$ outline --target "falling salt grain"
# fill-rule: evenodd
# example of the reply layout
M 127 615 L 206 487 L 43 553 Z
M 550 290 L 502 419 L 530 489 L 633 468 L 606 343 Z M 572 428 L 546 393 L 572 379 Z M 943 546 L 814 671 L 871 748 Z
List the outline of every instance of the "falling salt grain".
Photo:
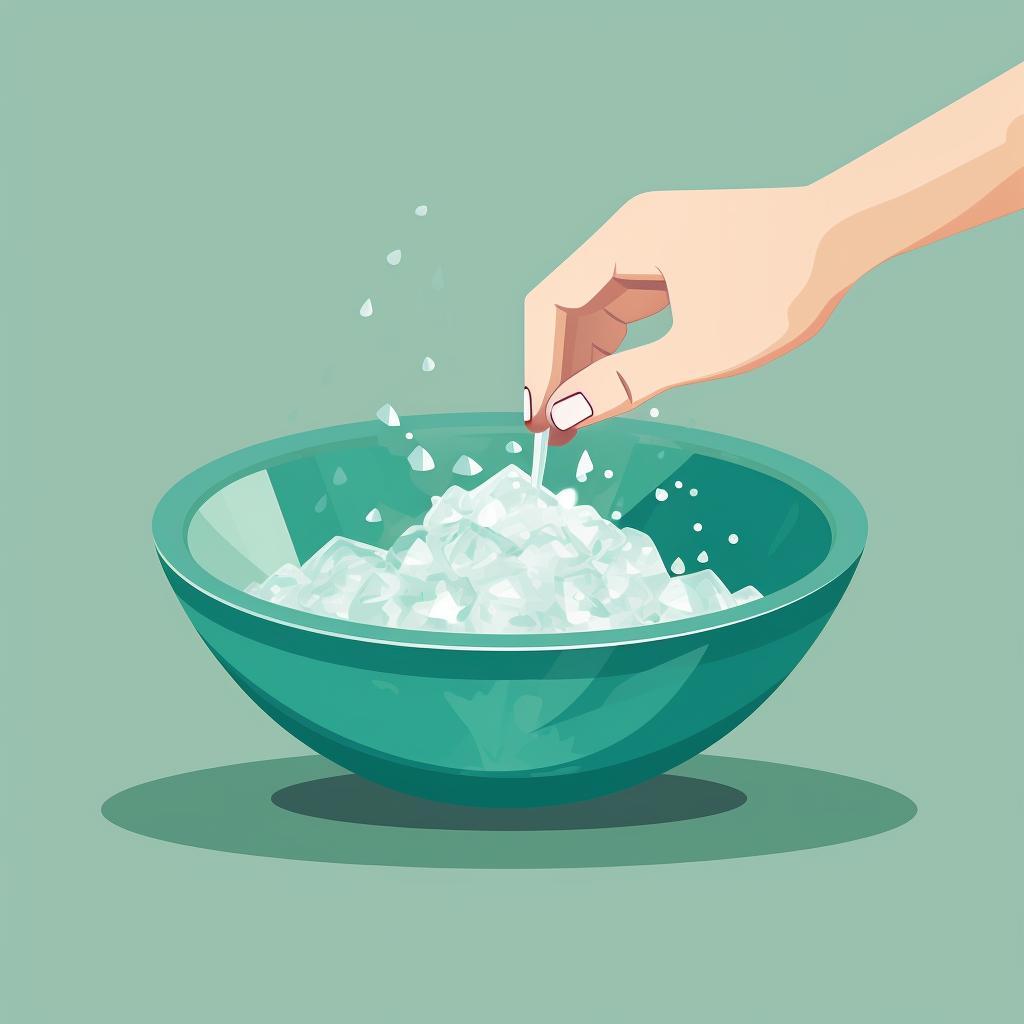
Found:
M 655 497 L 657 501 L 662 502 L 666 501 L 668 497 L 668 492 L 663 488 L 657 488 L 655 492 Z
M 359 310 L 360 317 L 367 318 L 373 314 L 373 306 L 371 301 L 368 297 L 361 306 Z
M 368 523 L 378 523 L 382 521 L 382 516 L 380 510 L 375 507 L 369 511 L 365 517 L 365 521 Z
M 650 408 L 650 414 L 651 418 L 658 418 L 660 415 L 660 410 L 656 407 Z
M 335 469 L 332 479 L 333 484 L 336 486 L 341 486 L 347 482 L 347 477 L 343 469 L 340 466 Z
M 676 557 L 670 567 L 672 572 L 678 575 L 681 575 L 685 573 L 685 565 L 680 557 Z
M 408 440 L 412 440 L 414 435 L 411 431 L 405 433 L 405 438 Z
M 611 513 L 611 519 L 617 521 L 621 519 L 622 513 L 618 510 L 613 510 Z
M 435 361 L 431 357 L 427 356 L 424 359 L 421 365 L 422 372 L 431 372 L 435 369 L 436 365 Z
M 387 426 L 391 427 L 400 425 L 400 419 L 395 409 L 389 404 L 385 404 L 376 411 L 376 417 Z
M 523 450 L 522 445 L 515 441 L 510 441 L 505 447 L 506 452 L 513 454 L 520 454 Z
M 614 475 L 613 470 L 609 469 L 605 469 L 603 474 L 606 479 L 612 479 Z
M 733 544 L 733 545 L 738 543 L 739 539 L 738 534 L 733 533 L 728 536 L 728 543 Z
M 581 483 L 586 482 L 589 474 L 594 469 L 594 465 L 588 451 L 585 449 L 582 453 L 576 468 L 576 480 Z
M 677 480 L 674 483 L 674 487 L 677 489 L 682 489 L 683 485 L 681 481 Z
M 557 493 L 556 499 L 561 507 L 566 508 L 572 508 L 576 505 L 577 496 L 576 491 L 571 488 L 565 488 Z
M 325 512 L 327 505 L 327 498 L 324 494 L 316 503 L 314 507 L 316 513 L 319 514 Z
M 708 563 L 709 559 L 708 553 L 705 551 L 701 551 L 697 557 L 697 561 L 702 564 Z
M 419 205 L 414 209 L 414 214 L 419 217 L 423 217 L 427 215 L 428 211 L 428 207 L 425 205 Z
M 695 498 L 698 494 L 698 489 L 696 488 L 691 488 L 689 492 L 690 496 Z
M 693 525 L 694 532 L 701 532 L 703 528 L 702 524 L 699 522 L 695 522 Z
M 408 456 L 408 461 L 411 468 L 415 471 L 421 472 L 430 471 L 435 468 L 435 463 L 431 455 L 421 446 L 417 446 Z
M 402 252 L 399 248 L 390 252 L 386 256 L 386 262 L 392 266 L 396 266 L 401 262 Z
M 459 475 L 466 476 L 474 476 L 482 472 L 482 466 L 473 459 L 466 455 L 461 455 L 453 467 L 453 472 Z

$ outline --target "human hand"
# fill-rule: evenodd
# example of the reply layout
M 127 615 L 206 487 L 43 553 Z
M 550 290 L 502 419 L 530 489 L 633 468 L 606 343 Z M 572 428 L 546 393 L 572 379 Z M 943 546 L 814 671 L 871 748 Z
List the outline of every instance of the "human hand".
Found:
M 849 285 L 841 261 L 820 260 L 821 243 L 830 225 L 813 186 L 800 188 L 645 193 L 628 202 L 582 246 L 527 296 L 525 307 L 525 373 L 524 416 L 532 430 L 552 429 L 552 444 L 566 443 L 577 428 L 634 408 L 663 391 L 679 385 L 738 373 L 764 363 L 810 337 L 824 322 Z M 663 309 L 672 302 L 674 324 L 665 336 L 645 346 L 617 352 L 629 324 Z

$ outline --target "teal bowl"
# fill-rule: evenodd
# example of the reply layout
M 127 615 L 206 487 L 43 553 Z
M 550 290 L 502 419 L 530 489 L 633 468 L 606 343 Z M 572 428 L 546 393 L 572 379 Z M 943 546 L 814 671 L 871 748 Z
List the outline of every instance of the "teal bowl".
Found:
M 408 417 L 398 429 L 374 422 L 328 428 L 269 441 L 218 459 L 184 477 L 159 502 L 152 527 L 165 576 L 202 639 L 239 686 L 273 719 L 312 749 L 373 781 L 417 796 L 471 805 L 528 806 L 584 800 L 638 784 L 691 758 L 741 723 L 783 682 L 821 631 L 851 580 L 866 540 L 866 517 L 856 498 L 835 479 L 805 462 L 745 441 L 666 424 L 620 418 L 588 428 L 573 444 L 550 452 L 545 482 L 553 489 L 574 486 L 581 501 L 651 535 L 667 564 L 679 556 L 693 568 L 701 551 L 731 590 L 753 583 L 766 597 L 751 604 L 690 620 L 598 632 L 533 635 L 466 635 L 375 627 L 278 607 L 243 592 L 286 562 L 301 563 L 337 533 L 385 547 L 428 510 L 431 496 L 464 479 L 450 472 L 459 455 L 469 454 L 490 474 L 511 461 L 529 472 L 530 440 L 519 418 L 501 413 Z M 433 454 L 436 469 L 412 473 L 406 455 L 418 443 Z M 586 483 L 577 483 L 574 469 L 585 445 L 597 468 Z M 364 521 L 371 507 L 381 509 L 381 523 Z M 505 446 L 515 439 L 524 451 L 511 456 Z M 669 500 L 656 501 L 655 488 L 666 488 Z

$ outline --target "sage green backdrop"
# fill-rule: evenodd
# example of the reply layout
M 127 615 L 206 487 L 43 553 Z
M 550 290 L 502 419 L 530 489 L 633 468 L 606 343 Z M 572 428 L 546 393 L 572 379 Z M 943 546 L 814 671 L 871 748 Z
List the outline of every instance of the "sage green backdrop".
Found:
M 881 783 L 914 799 L 919 814 L 902 828 L 846 845 L 746 859 L 586 869 L 468 870 L 313 863 L 215 852 L 147 839 L 113 826 L 99 811 L 113 793 L 159 776 L 304 752 L 246 699 L 200 644 L 162 576 L 150 543 L 149 516 L 163 489 L 197 465 L 240 446 L 296 430 L 370 416 L 385 399 L 408 412 L 516 408 L 521 398 L 521 296 L 632 193 L 653 188 L 779 185 L 809 181 L 912 124 L 1020 60 L 1024 9 L 1005 3 L 542 4 L 172 2 L 34 2 L 6 8 L 2 30 L 5 490 L 6 782 L 10 833 L 5 997 L 16 1021 L 557 1020 L 1003 1021 L 1011 1019 L 1011 973 L 1020 956 L 1021 467 L 1020 450 L 1022 218 L 1018 215 L 889 263 L 857 286 L 814 342 L 755 374 L 662 396 L 662 417 L 772 444 L 832 471 L 862 499 L 872 524 L 864 563 L 834 621 L 778 695 L 713 752 L 815 767 Z M 378 312 L 362 321 L 358 307 L 370 295 Z

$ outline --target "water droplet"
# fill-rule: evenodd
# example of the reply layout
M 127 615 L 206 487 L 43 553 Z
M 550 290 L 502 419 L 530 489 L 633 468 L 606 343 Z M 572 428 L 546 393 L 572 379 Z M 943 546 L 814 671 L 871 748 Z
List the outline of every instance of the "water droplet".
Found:
M 390 252 L 386 256 L 386 262 L 392 266 L 396 266 L 401 262 L 402 256 L 402 252 L 399 248 Z
M 373 306 L 370 298 L 367 298 L 361 306 L 359 310 L 360 317 L 367 318 L 373 314 Z

